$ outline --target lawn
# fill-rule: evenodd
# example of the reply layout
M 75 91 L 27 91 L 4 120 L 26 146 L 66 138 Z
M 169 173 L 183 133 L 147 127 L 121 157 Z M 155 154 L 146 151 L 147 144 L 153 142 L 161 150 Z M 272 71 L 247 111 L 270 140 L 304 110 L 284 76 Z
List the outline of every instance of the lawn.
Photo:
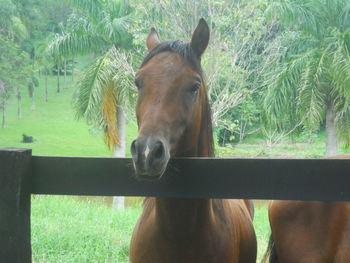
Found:
M 75 198 L 63 196 L 36 196 L 32 198 L 32 239 L 33 261 L 37 263 L 86 263 L 109 262 L 128 263 L 129 240 L 135 223 L 140 212 L 140 205 L 128 208 L 124 211 L 118 211 L 106 205 L 102 205 L 92 201 L 82 201 Z
M 31 101 L 24 90 L 22 107 L 23 115 L 21 120 L 17 120 L 17 100 L 13 97 L 10 101 L 7 117 L 7 128 L 3 129 L 0 128 L 0 148 L 7 147 L 32 148 L 34 155 L 95 156 L 112 156 L 112 152 L 105 145 L 102 134 L 88 126 L 84 120 L 77 121 L 71 103 L 74 90 L 74 85 L 69 77 L 67 90 L 61 87 L 61 93 L 56 93 L 56 78 L 52 75 L 49 79 L 49 103 L 44 103 L 44 80 L 40 78 L 40 86 L 36 89 L 35 96 L 35 102 L 36 106 L 35 110 L 31 111 Z M 137 128 L 133 121 L 127 127 L 127 138 L 128 146 L 136 134 Z M 22 143 L 22 133 L 36 138 L 33 144 Z M 63 84 L 63 79 L 60 83 Z
M 128 207 L 125 211 L 118 211 L 107 206 L 91 201 L 82 201 L 72 197 L 44 196 L 36 196 L 32 198 L 32 238 L 33 260 L 37 263 L 128 263 L 128 258 L 129 246 L 131 234 L 136 221 L 141 211 L 141 204 L 132 207 Z M 255 217 L 254 224 L 258 242 L 258 259 L 260 260 L 266 248 L 269 232 L 267 217 L 266 203 L 258 202 L 255 208 Z

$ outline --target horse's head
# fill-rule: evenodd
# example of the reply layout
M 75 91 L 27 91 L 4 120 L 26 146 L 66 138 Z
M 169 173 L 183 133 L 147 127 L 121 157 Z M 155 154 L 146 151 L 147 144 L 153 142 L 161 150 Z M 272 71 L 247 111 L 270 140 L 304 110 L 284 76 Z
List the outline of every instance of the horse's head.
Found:
M 149 52 L 136 75 L 135 83 L 138 89 L 138 101 L 136 110 L 139 132 L 137 139 L 132 142 L 131 151 L 135 170 L 138 178 L 152 180 L 160 178 L 166 169 L 170 157 L 177 156 L 208 156 L 210 149 L 199 149 L 198 142 L 204 139 L 203 131 L 207 131 L 209 126 L 211 133 L 211 123 L 203 122 L 203 118 L 210 118 L 208 102 L 200 64 L 200 58 L 208 45 L 209 37 L 209 29 L 207 24 L 202 18 L 192 36 L 191 43 L 186 43 L 179 41 L 161 42 L 156 31 L 152 29 L 146 41 Z

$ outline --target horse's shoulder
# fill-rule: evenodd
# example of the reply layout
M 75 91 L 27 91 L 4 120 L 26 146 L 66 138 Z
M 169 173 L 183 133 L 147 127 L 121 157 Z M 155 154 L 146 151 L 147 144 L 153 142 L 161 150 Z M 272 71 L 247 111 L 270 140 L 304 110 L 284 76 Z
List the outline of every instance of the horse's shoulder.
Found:
M 311 225 L 315 223 L 334 221 L 335 219 L 343 221 L 345 217 L 346 218 L 350 217 L 350 205 L 345 202 L 332 202 L 310 201 L 276 201 L 270 202 L 269 208 L 269 214 L 270 222 L 275 223 L 280 223 L 287 224 L 287 222 L 294 224 L 298 222 L 303 222 L 305 225 L 307 221 Z
M 306 211 L 307 209 L 305 206 L 305 202 L 297 201 L 296 201 L 274 200 L 269 203 L 269 217 L 271 222 L 279 222 L 291 219 L 291 218 L 295 217 L 296 214 L 303 211 Z

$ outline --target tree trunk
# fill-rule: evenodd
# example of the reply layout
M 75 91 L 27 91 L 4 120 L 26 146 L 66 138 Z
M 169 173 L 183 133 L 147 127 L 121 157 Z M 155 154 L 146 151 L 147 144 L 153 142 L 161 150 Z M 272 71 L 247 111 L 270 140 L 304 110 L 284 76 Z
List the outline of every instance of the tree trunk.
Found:
M 57 66 L 57 93 L 60 93 L 60 68 L 61 67 Z
M 21 93 L 18 87 L 17 90 L 17 97 L 18 103 L 17 114 L 18 120 L 21 120 L 22 119 L 21 104 Z
M 31 111 L 34 111 L 36 109 L 35 102 L 35 98 L 34 94 L 36 93 L 33 92 L 31 99 L 31 103 L 32 101 L 31 106 Z
M 338 154 L 337 139 L 336 130 L 335 119 L 333 110 L 334 108 L 332 103 L 328 103 L 327 107 L 326 118 L 326 156 L 330 156 Z
M 64 89 L 67 89 L 67 81 L 65 80 L 67 80 L 66 76 L 67 70 L 66 63 L 67 65 L 66 60 L 65 58 L 64 60 Z
M 45 102 L 48 102 L 48 73 L 46 68 L 45 73 Z
M 115 147 L 114 154 L 115 157 L 125 157 L 126 136 L 126 118 L 124 110 L 122 107 L 118 107 L 117 110 L 117 127 L 119 135 L 120 143 L 120 145 Z
M 74 81 L 74 65 L 75 67 L 74 63 L 75 65 L 74 61 L 74 57 L 72 58 L 71 73 L 71 79 L 73 83 Z
M 126 136 L 126 118 L 124 110 L 122 107 L 118 107 L 117 112 L 117 127 L 119 135 L 120 142 L 120 146 L 115 146 L 114 152 L 114 156 L 117 157 L 121 157 L 119 158 L 125 157 Z M 113 198 L 113 207 L 119 210 L 123 210 L 125 206 L 125 198 L 121 196 L 117 196 Z
M 3 112 L 2 117 L 2 128 L 6 128 L 6 107 L 4 103 L 3 108 L 2 114 Z

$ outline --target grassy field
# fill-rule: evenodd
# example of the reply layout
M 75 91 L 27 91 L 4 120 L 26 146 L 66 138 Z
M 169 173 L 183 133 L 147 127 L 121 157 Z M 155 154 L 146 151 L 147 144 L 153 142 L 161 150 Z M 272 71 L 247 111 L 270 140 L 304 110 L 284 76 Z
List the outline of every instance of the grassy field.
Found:
M 70 197 L 46 196 L 34 196 L 33 200 L 32 215 L 32 234 L 33 258 L 36 263 L 60 262 L 64 263 L 107 262 L 116 262 L 121 263 L 128 262 L 128 252 L 129 242 L 133 227 L 141 211 L 141 204 L 136 204 L 122 212 L 113 210 L 103 198 L 85 199 Z M 69 78 L 68 89 L 61 89 L 61 93 L 56 93 L 55 78 L 53 75 L 49 81 L 49 103 L 44 103 L 44 84 L 42 78 L 40 87 L 36 89 L 35 97 L 36 107 L 35 111 L 30 110 L 31 100 L 23 93 L 23 120 L 17 120 L 17 103 L 15 99 L 11 99 L 8 110 L 7 129 L 0 129 L 0 147 L 10 147 L 33 148 L 33 154 L 40 155 L 93 156 L 111 156 L 112 152 L 105 146 L 102 134 L 97 134 L 82 120 L 78 122 L 75 118 L 71 103 L 74 86 Z M 288 158 L 319 157 L 324 156 L 324 144 L 322 134 L 313 144 L 301 142 L 293 143 L 286 141 L 269 149 L 261 138 L 248 138 L 244 143 L 227 148 L 217 148 L 217 155 L 223 157 L 284 157 Z M 265 249 L 269 234 L 267 215 L 266 202 L 258 202 L 254 223 L 257 235 L 259 247 L 258 258 L 260 259 Z M 134 123 L 130 122 L 127 127 L 127 146 L 135 138 L 137 129 Z M 23 133 L 32 136 L 37 140 L 31 144 L 21 143 Z M 129 150 L 126 156 L 130 156 Z
M 128 258 L 129 244 L 132 231 L 141 210 L 141 204 L 134 207 L 129 207 L 123 212 L 117 211 L 105 205 L 101 205 L 94 202 L 80 201 L 71 197 L 45 196 L 35 196 L 32 201 L 32 237 L 33 259 L 37 263 L 128 263 Z M 267 213 L 266 204 L 259 202 L 255 209 L 255 219 L 254 224 L 258 242 L 258 257 L 259 261 L 264 253 L 269 235 L 269 229 L 267 221 Z
M 108 206 L 89 201 L 80 201 L 71 197 L 47 196 L 34 196 L 32 202 L 32 239 L 33 261 L 37 263 L 75 263 L 116 262 L 124 263 L 128 262 L 129 240 L 135 223 L 140 212 L 140 206 L 130 207 L 121 212 L 114 209 Z
M 74 88 L 71 81 L 68 82 L 68 89 L 61 88 L 61 93 L 56 93 L 56 81 L 55 77 L 50 77 L 49 82 L 49 103 L 44 103 L 44 84 L 42 78 L 40 82 L 40 86 L 35 93 L 36 108 L 33 112 L 30 109 L 31 102 L 27 95 L 23 93 L 23 102 L 22 107 L 23 113 L 22 120 L 17 120 L 17 102 L 13 97 L 10 101 L 7 118 L 7 128 L 0 130 L 0 148 L 5 147 L 9 147 L 32 148 L 35 155 L 51 155 L 82 156 L 111 156 L 112 152 L 108 149 L 104 143 L 102 134 L 97 134 L 86 124 L 84 120 L 77 121 L 73 110 L 71 106 L 72 96 Z M 136 134 L 136 127 L 133 123 L 129 123 L 127 133 L 127 139 L 129 143 Z M 21 142 L 23 133 L 34 137 L 37 140 L 31 144 L 26 144 Z

